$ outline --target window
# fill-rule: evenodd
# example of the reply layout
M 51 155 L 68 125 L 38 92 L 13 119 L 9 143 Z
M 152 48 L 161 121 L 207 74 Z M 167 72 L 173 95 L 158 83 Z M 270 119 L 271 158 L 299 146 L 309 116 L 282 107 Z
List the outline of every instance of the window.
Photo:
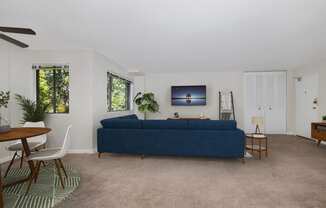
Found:
M 118 76 L 108 73 L 107 76 L 107 94 L 108 110 L 109 112 L 120 111 L 125 111 L 130 110 L 130 90 L 131 82 Z
M 37 101 L 45 105 L 48 105 L 47 112 L 50 113 L 69 113 L 69 68 L 67 65 L 61 66 L 49 65 L 51 66 L 33 66 L 34 69 L 36 69 L 36 97 Z

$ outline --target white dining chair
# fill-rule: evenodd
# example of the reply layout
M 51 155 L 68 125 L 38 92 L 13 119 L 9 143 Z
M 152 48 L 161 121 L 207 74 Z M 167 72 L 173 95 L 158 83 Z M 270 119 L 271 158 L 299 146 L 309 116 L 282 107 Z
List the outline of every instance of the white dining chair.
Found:
M 20 157 L 20 168 L 22 167 L 24 158 L 24 153 L 23 146 L 20 140 L 16 142 L 11 144 L 6 147 L 7 151 L 14 152 L 15 152 L 9 165 L 5 173 L 4 177 L 8 177 L 7 176 L 14 162 L 16 157 Z M 44 135 L 34 137 L 27 139 L 28 145 L 31 151 L 35 151 L 43 147 L 45 147 L 47 141 L 47 137 L 45 133 Z M 25 127 L 45 127 L 45 125 L 43 121 L 39 121 L 41 122 L 27 122 L 22 126 Z M 20 151 L 20 156 L 19 154 Z
M 61 185 L 64 190 L 64 183 L 63 178 L 61 173 L 61 169 L 62 169 L 66 178 L 68 178 L 68 176 L 65 169 L 61 159 L 65 156 L 69 147 L 70 133 L 71 126 L 70 124 L 67 128 L 64 140 L 62 145 L 61 148 L 51 148 L 43 149 L 37 152 L 31 152 L 33 153 L 29 156 L 27 158 L 28 161 L 35 161 L 36 163 L 36 168 L 33 175 L 30 179 L 26 192 L 27 195 L 33 181 L 36 182 L 38 177 L 41 165 L 41 162 L 45 161 L 49 161 L 53 160 L 55 164 L 61 184 Z

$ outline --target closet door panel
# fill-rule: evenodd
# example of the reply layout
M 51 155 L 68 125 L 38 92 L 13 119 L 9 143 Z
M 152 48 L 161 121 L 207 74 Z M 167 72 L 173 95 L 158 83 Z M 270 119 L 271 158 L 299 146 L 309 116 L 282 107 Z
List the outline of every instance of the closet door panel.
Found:
M 277 94 L 279 98 L 278 101 L 279 102 L 275 104 L 275 106 L 277 110 L 278 119 L 279 129 L 279 133 L 286 133 L 286 129 L 287 123 L 286 125 L 287 118 L 286 120 L 287 112 L 287 80 L 287 76 L 285 72 L 280 72 L 276 77 L 276 84 Z
M 251 120 L 252 117 L 257 114 L 257 84 L 256 82 L 257 78 L 255 73 L 246 73 L 244 77 L 244 90 L 245 98 L 244 96 L 245 104 L 245 117 L 244 115 L 245 132 L 252 132 L 255 127 L 252 125 Z
M 253 116 L 260 116 L 264 118 L 265 124 L 261 129 L 264 133 L 273 134 L 281 134 L 286 133 L 286 72 L 247 72 L 244 77 L 245 83 L 244 87 L 245 95 L 245 117 L 244 115 L 245 123 L 245 132 L 252 132 L 255 130 L 255 126 L 251 124 L 251 120 Z
M 256 73 L 256 96 L 257 100 L 256 111 L 254 116 L 261 117 L 265 117 L 265 108 L 266 110 L 265 103 L 265 74 L 263 73 L 258 73 L 260 72 Z M 260 129 L 263 133 L 265 130 L 265 126 L 260 126 Z
M 265 76 L 267 77 L 265 82 L 266 86 L 266 97 L 265 102 L 265 121 L 266 133 L 271 134 L 281 134 L 285 133 L 286 129 L 286 73 L 282 72 L 272 72 Z

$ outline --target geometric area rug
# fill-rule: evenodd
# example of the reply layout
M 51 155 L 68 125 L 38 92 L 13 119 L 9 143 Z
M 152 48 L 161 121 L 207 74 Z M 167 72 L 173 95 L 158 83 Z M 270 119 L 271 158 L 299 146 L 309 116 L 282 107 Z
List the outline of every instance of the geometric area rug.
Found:
M 53 163 L 47 163 L 46 167 L 41 166 L 40 172 L 36 183 L 32 183 L 31 187 L 28 194 L 26 196 L 25 194 L 28 182 L 5 188 L 3 191 L 5 208 L 49 208 L 53 207 L 69 197 L 72 192 L 76 190 L 80 183 L 80 174 L 69 165 L 65 165 L 65 169 L 69 178 L 67 180 L 62 172 L 64 180 L 65 189 L 63 189 L 61 185 L 59 176 L 57 175 L 57 171 Z M 20 178 L 26 178 L 30 173 L 29 167 L 19 168 L 11 169 L 8 175 L 4 180 L 4 183 L 19 179 Z

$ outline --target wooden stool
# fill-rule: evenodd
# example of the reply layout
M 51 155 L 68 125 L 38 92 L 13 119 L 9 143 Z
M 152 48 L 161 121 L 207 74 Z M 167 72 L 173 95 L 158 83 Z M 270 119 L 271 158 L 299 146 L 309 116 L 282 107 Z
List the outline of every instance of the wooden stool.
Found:
M 259 160 L 261 160 L 261 156 L 263 152 L 265 152 L 265 156 L 268 157 L 268 140 L 266 135 L 260 134 L 248 134 L 246 135 L 247 139 L 251 140 L 251 142 L 250 143 L 246 145 L 246 149 L 252 152 L 252 153 L 257 152 L 259 153 Z

